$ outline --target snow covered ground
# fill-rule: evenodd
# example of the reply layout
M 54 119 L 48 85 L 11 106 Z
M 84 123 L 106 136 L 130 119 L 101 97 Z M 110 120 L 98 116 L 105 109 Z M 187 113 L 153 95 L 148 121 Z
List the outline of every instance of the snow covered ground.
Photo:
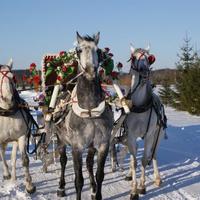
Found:
M 153 180 L 152 167 L 147 167 L 147 178 L 146 182 L 147 188 L 147 194 L 139 198 L 145 200 L 151 199 L 164 200 L 182 200 L 186 199 L 191 200 L 200 200 L 200 117 L 192 116 L 185 112 L 179 112 L 170 107 L 166 107 L 166 112 L 168 119 L 168 129 L 167 127 L 168 140 L 163 140 L 160 145 L 158 153 L 158 161 L 163 183 L 160 189 L 153 185 Z M 20 159 L 17 160 L 17 183 L 2 180 L 2 164 L 0 160 L 0 199 L 8 200 L 13 199 L 25 200 L 26 199 L 40 200 L 53 199 L 60 199 L 75 200 L 75 195 L 74 180 L 73 165 L 70 153 L 68 152 L 69 157 L 66 172 L 66 190 L 67 196 L 64 198 L 58 198 L 56 194 L 59 178 L 59 163 L 56 165 L 51 165 L 47 174 L 42 173 L 40 160 L 34 160 L 32 156 L 30 159 L 30 169 L 34 184 L 36 185 L 37 189 L 36 193 L 31 196 L 24 191 L 24 175 Z M 125 172 L 118 171 L 114 173 L 111 172 L 109 157 L 107 159 L 105 170 L 105 177 L 102 190 L 104 200 L 129 200 L 130 187 L 131 183 L 124 180 L 124 175 L 127 173 L 129 161 L 128 155 L 125 161 Z M 82 199 L 86 200 L 90 199 L 90 193 L 88 176 L 84 162 L 84 167 L 83 169 L 85 181 L 82 195 Z M 33 93 L 27 92 L 22 94 L 29 102 L 32 101 Z M 141 158 L 143 149 L 141 144 L 139 147 L 138 158 Z M 7 160 L 12 149 L 8 147 L 7 154 Z M 136 173 L 140 174 L 140 168 Z

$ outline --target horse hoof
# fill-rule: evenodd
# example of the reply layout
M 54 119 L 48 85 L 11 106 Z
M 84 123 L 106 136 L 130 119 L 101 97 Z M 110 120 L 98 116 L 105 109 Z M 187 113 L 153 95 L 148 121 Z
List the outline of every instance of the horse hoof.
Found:
M 112 171 L 113 173 L 117 171 L 116 168 L 113 168 Z
M 137 194 L 131 194 L 130 196 L 130 200 L 139 200 L 139 195 Z
M 4 180 L 8 180 L 11 179 L 11 175 L 10 174 L 6 176 L 4 174 L 3 178 Z
M 123 166 L 122 168 L 121 166 L 119 169 L 120 172 L 123 172 L 124 170 Z
M 142 195 L 146 194 L 146 188 L 139 188 L 138 191 L 139 194 L 144 194 Z
M 132 180 L 132 176 L 126 176 L 125 179 L 125 181 L 131 181 Z
M 161 180 L 157 180 L 154 182 L 155 186 L 160 187 L 162 183 L 162 181 Z
M 61 189 L 57 190 L 57 195 L 58 197 L 62 197 L 66 196 L 65 191 L 64 189 Z
M 91 196 L 91 200 L 96 200 L 96 197 L 95 196 L 97 195 L 93 194 Z
M 36 186 L 33 186 L 32 189 L 26 189 L 26 190 L 29 194 L 33 194 L 36 190 Z

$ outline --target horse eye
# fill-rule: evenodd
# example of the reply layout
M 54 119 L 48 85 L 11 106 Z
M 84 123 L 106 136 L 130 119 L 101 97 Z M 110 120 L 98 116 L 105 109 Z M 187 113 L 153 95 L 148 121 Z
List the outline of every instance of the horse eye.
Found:
M 78 53 L 81 53 L 82 51 L 82 49 L 78 49 Z

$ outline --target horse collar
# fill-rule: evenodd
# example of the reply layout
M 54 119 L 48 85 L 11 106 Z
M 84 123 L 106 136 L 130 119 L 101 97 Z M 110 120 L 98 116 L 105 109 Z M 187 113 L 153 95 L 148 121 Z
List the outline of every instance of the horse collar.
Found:
M 75 86 L 72 92 L 72 109 L 74 113 L 78 116 L 82 118 L 93 118 L 100 117 L 103 112 L 104 112 L 106 104 L 105 105 L 105 100 L 103 100 L 103 101 L 99 103 L 98 107 L 94 108 L 89 110 L 90 109 L 84 109 L 79 106 L 77 96 L 77 86 Z

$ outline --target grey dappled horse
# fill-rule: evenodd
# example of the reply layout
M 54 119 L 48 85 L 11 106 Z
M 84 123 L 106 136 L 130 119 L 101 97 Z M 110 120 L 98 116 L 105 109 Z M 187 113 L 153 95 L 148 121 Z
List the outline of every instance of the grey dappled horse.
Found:
M 70 144 L 72 148 L 72 152 L 75 175 L 75 185 L 77 197 L 77 200 L 81 200 L 81 193 L 84 182 L 82 171 L 82 156 L 84 148 L 88 148 L 88 152 L 86 160 L 87 170 L 88 168 L 91 190 L 91 199 L 102 200 L 101 188 L 104 177 L 104 167 L 109 148 L 109 144 L 113 122 L 113 114 L 111 109 L 105 102 L 104 94 L 101 88 L 100 82 L 98 74 L 99 61 L 98 51 L 99 33 L 92 37 L 87 36 L 81 37 L 77 32 L 77 39 L 78 45 L 76 49 L 79 63 L 79 72 L 84 72 L 83 75 L 78 78 L 76 86 L 72 93 L 72 99 L 73 101 L 72 108 L 67 115 L 64 121 L 58 126 L 61 131 L 56 132 L 61 143 L 61 141 L 65 144 Z M 59 184 L 58 195 L 63 197 L 65 194 L 65 179 L 64 177 L 65 167 L 67 160 L 65 147 L 60 148 L 61 176 Z M 95 152 L 97 152 L 97 165 L 96 178 L 93 173 L 93 168 Z
M 132 186 L 130 199 L 139 199 L 139 194 L 145 194 L 146 190 L 145 185 L 145 169 L 148 164 L 153 160 L 155 184 L 160 187 L 161 181 L 160 174 L 159 174 L 156 157 L 156 152 L 160 138 L 164 135 L 164 130 L 166 127 L 166 119 L 163 106 L 160 101 L 157 95 L 153 93 L 151 83 L 149 79 L 150 69 L 150 65 L 155 61 L 155 57 L 149 54 L 149 49 L 140 49 L 142 48 L 135 49 L 131 46 L 131 66 L 130 73 L 132 76 L 131 90 L 128 96 L 132 103 L 131 111 L 126 117 L 124 121 L 125 135 L 122 135 L 121 138 L 114 139 L 118 143 L 119 141 L 127 146 L 131 156 L 130 168 L 129 173 L 126 179 L 132 180 Z M 140 182 L 138 187 L 136 176 L 136 172 L 137 162 L 136 158 L 137 152 L 137 138 L 144 138 L 144 151 L 141 166 L 141 173 Z
M 18 107 L 18 103 L 19 97 L 14 84 L 13 79 L 13 74 L 11 70 L 12 68 L 12 61 L 10 61 L 8 65 L 0 65 L 0 128 L 1 126 L 0 134 L 0 154 L 2 159 L 3 169 L 3 175 L 4 179 L 8 179 L 12 178 L 12 182 L 16 180 L 16 160 L 17 148 L 19 147 L 22 159 L 22 164 L 24 168 L 25 172 L 25 184 L 27 192 L 31 193 L 35 192 L 35 187 L 32 183 L 32 179 L 29 172 L 29 160 L 28 156 L 26 152 L 27 128 L 28 117 L 24 111 Z M 5 153 L 7 144 L 12 142 L 13 146 L 11 158 L 12 167 L 12 171 L 11 176 L 7 164 L 5 157 Z

